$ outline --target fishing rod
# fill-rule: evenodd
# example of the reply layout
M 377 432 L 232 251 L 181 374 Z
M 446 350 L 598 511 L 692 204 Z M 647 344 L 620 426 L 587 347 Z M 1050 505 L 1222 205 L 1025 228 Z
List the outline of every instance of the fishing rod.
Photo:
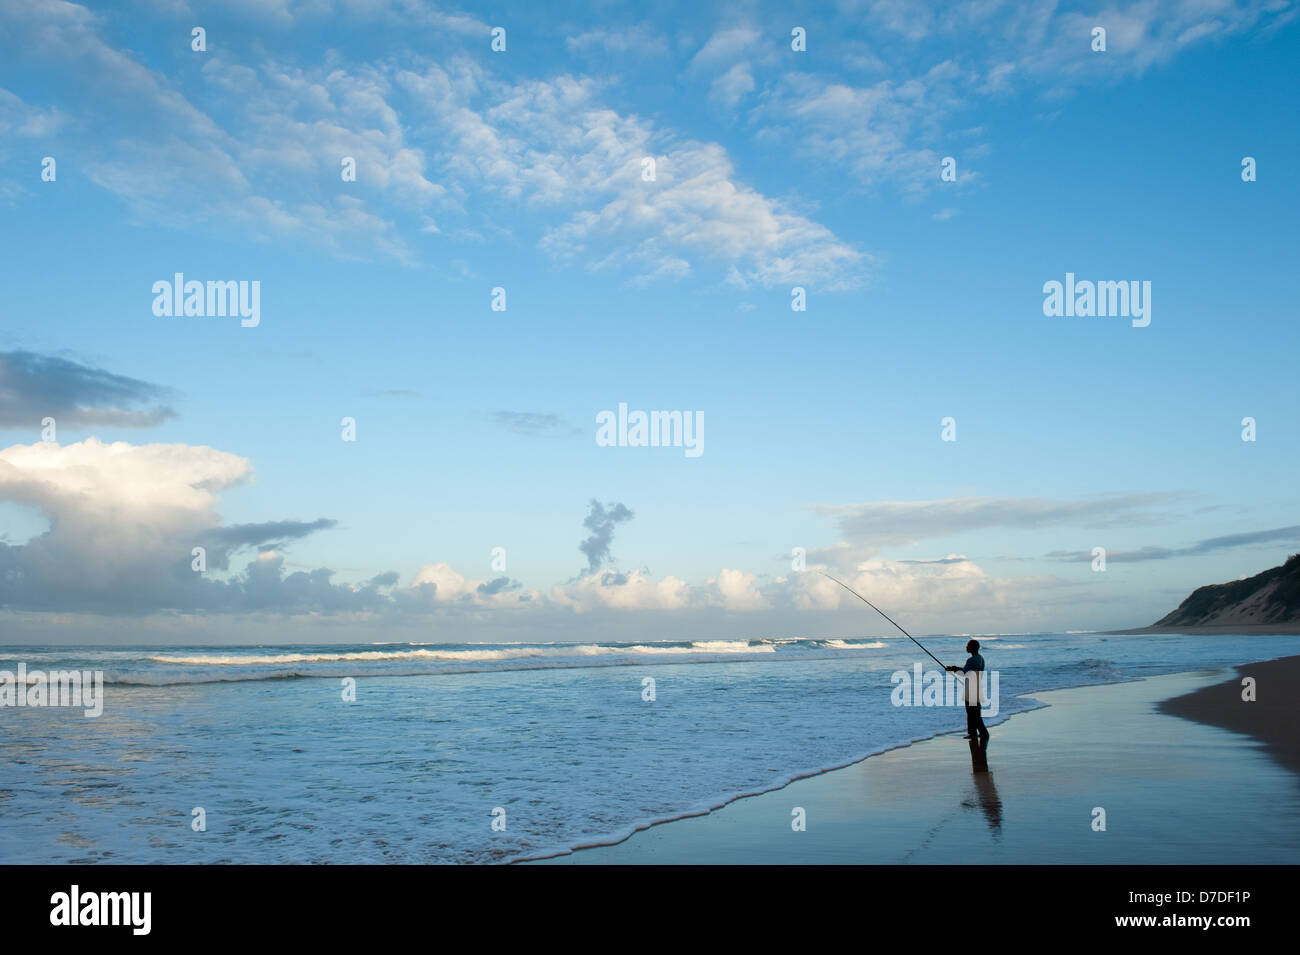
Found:
M 945 665 L 909 633 L 871 602 L 841 581 L 823 571 L 817 571 L 821 574 L 836 583 L 871 607 L 898 629 L 937 663 L 946 669 Z

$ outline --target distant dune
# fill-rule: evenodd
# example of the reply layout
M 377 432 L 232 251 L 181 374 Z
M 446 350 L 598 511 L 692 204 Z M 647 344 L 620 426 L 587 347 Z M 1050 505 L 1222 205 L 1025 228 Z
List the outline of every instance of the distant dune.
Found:
M 1300 633 L 1300 554 L 1290 556 L 1284 564 L 1243 580 L 1204 586 L 1197 589 L 1174 610 L 1151 626 L 1118 632 L 1127 633 L 1195 632 L 1200 633 Z

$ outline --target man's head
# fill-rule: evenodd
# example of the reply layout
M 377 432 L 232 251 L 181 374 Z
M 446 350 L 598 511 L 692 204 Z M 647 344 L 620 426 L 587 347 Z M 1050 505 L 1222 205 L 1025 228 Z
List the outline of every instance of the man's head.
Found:
M 969 653 L 977 653 L 980 647 L 978 640 L 972 639 L 967 643 L 965 650 Z

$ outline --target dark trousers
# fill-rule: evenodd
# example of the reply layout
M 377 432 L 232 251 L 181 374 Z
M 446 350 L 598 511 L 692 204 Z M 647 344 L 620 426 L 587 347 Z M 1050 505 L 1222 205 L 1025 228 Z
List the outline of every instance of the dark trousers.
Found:
M 989 739 L 989 732 L 983 723 L 980 705 L 966 705 L 967 726 L 969 736 L 973 739 L 977 737 L 983 740 Z

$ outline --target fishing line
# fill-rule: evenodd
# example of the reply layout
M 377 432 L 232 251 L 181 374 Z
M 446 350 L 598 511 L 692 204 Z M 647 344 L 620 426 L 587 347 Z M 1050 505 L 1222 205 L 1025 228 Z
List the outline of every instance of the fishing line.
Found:
M 863 596 L 838 579 L 822 571 L 817 572 L 821 574 L 839 585 L 861 600 L 881 615 L 919 647 L 938 664 L 946 669 L 945 665 L 909 633 L 886 614 Z

